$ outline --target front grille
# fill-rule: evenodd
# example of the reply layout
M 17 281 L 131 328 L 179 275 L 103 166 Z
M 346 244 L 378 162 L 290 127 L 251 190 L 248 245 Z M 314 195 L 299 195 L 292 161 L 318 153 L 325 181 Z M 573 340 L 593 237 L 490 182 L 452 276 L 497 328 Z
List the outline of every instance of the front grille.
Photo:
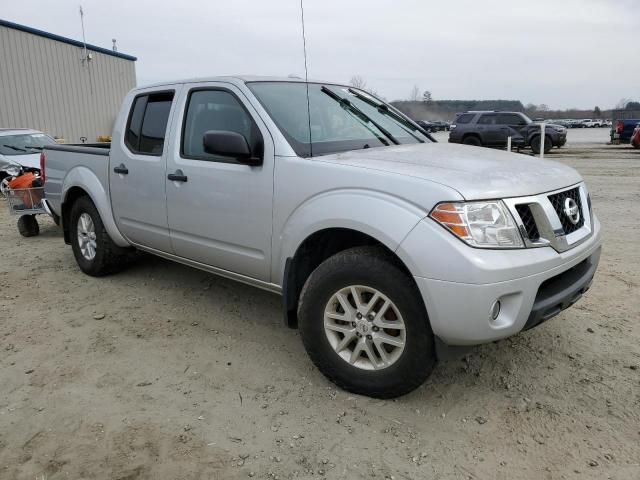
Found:
M 526 231 L 527 236 L 529 240 L 534 241 L 539 240 L 540 236 L 537 226 L 529 205 L 525 204 L 520 204 L 515 207 L 518 214 Z
M 580 196 L 579 187 L 569 190 L 547 196 L 557 214 L 561 222 L 565 235 L 570 234 L 581 228 L 584 224 L 584 214 L 582 210 L 582 206 Z M 580 218 L 576 224 L 573 223 L 564 211 L 565 207 L 566 198 L 571 198 L 577 203 Z

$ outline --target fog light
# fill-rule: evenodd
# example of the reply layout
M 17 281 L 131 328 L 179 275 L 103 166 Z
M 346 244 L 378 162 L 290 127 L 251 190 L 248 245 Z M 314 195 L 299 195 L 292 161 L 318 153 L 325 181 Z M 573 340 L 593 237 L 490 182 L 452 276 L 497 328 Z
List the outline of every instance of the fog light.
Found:
M 490 312 L 492 320 L 496 320 L 500 313 L 501 309 L 501 304 L 499 300 L 495 301 L 490 310 Z

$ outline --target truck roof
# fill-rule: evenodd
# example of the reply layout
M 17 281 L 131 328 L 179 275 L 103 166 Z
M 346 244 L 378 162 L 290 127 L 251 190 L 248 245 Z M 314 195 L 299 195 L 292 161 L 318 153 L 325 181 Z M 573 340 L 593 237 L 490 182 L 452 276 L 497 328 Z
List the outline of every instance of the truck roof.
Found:
M 293 76 L 283 77 L 285 76 L 269 76 L 247 75 L 230 75 L 228 76 L 221 76 L 201 77 L 182 79 L 171 81 L 167 81 L 144 85 L 134 89 L 136 90 L 153 87 L 159 87 L 168 85 L 222 81 L 231 83 L 262 82 L 296 82 L 303 83 L 306 81 L 302 78 Z M 309 78 L 308 83 L 316 83 L 335 84 L 340 85 L 340 83 L 318 80 Z

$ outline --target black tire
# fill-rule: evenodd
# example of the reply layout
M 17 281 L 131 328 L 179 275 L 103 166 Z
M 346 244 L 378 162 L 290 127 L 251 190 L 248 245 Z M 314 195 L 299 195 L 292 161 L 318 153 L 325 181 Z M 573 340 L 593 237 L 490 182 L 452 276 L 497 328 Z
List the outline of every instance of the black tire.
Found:
M 339 253 L 326 260 L 311 273 L 302 290 L 298 307 L 299 326 L 303 343 L 312 361 L 327 378 L 343 389 L 358 394 L 379 398 L 392 398 L 407 394 L 422 384 L 432 371 L 436 362 L 434 338 L 420 292 L 412 279 L 396 265 L 390 255 L 376 247 L 356 247 Z M 352 365 L 337 354 L 329 342 L 324 327 L 324 313 L 328 302 L 337 291 L 351 285 L 360 285 L 374 288 L 388 297 L 396 306 L 404 320 L 406 336 L 404 349 L 396 361 L 386 368 L 375 370 L 365 370 Z
M 473 135 L 470 135 L 464 138 L 462 143 L 466 145 L 477 146 L 482 146 L 482 141 L 477 136 Z
M 532 150 L 534 154 L 540 154 L 540 135 L 535 135 L 530 141 L 530 145 Z M 553 147 L 553 142 L 551 137 L 545 135 L 544 150 L 545 154 L 549 153 Z
M 37 236 L 39 233 L 39 225 L 35 216 L 36 215 L 21 215 L 18 220 L 17 225 L 19 233 L 24 237 L 28 237 Z
M 89 275 L 98 277 L 117 272 L 124 268 L 129 262 L 131 258 L 131 250 L 117 246 L 109 236 L 106 230 L 95 205 L 89 197 L 84 196 L 77 199 L 71 208 L 69 228 L 72 248 L 77 264 L 83 272 Z M 80 217 L 85 213 L 90 216 L 94 226 L 96 240 L 95 256 L 91 259 L 86 258 L 81 251 L 78 236 L 78 224 Z

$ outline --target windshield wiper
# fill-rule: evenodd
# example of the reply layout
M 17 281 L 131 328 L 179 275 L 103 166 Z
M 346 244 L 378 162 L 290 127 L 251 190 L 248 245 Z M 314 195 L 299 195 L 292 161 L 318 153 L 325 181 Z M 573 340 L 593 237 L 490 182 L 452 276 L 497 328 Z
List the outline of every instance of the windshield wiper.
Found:
M 34 149 L 39 151 L 43 150 L 43 147 L 35 146 L 25 146 L 25 148 L 27 148 Z
M 11 145 L 3 144 L 3 147 L 9 148 L 18 151 L 27 152 L 27 150 L 17 147 Z
M 379 131 L 396 145 L 401 143 L 389 132 L 383 127 L 369 117 L 356 106 L 351 103 L 348 99 L 343 98 L 325 86 L 321 86 L 321 91 L 339 103 L 342 107 L 347 109 L 361 121 L 366 123 L 370 123 L 376 127 Z M 388 141 L 371 130 L 369 129 L 381 142 L 387 146 L 389 145 Z
M 413 131 L 417 130 L 435 143 L 437 141 L 429 133 L 417 124 L 414 124 L 409 121 L 389 108 L 386 104 L 378 103 L 372 99 L 362 94 L 353 88 L 349 88 L 348 91 L 359 99 L 373 107 L 376 108 L 379 113 L 389 116 L 401 125 L 400 126 L 417 140 L 422 143 L 425 141 L 415 135 Z M 412 130 L 407 130 L 408 128 Z

